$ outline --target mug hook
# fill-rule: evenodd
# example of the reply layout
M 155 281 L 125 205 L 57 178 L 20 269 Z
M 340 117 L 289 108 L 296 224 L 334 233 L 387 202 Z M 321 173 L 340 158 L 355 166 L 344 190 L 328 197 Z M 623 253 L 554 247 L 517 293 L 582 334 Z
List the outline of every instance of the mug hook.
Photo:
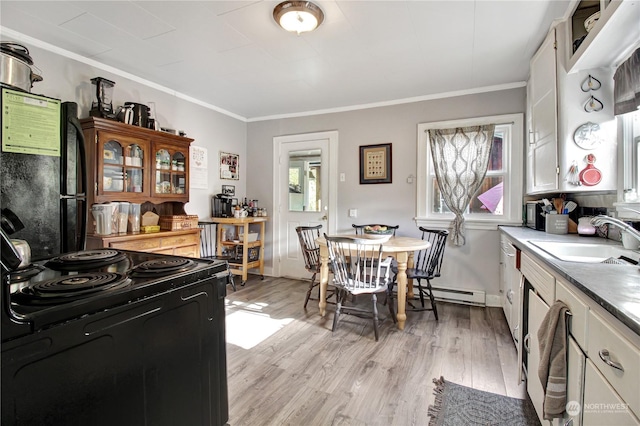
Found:
M 592 95 L 585 104 L 584 106 L 584 110 L 589 113 L 592 112 L 597 112 L 602 110 L 604 106 L 603 107 L 603 103 Z
M 581 85 L 581 89 L 583 92 L 587 92 L 591 90 L 595 91 L 600 89 L 601 87 L 601 82 L 596 78 L 589 74 L 587 78 L 583 81 Z

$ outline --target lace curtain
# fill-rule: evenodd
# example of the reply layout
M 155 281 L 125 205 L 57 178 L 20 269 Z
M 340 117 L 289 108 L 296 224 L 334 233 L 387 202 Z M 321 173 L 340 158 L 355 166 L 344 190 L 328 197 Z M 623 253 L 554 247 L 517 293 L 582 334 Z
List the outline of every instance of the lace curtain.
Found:
M 481 185 L 486 174 L 494 134 L 495 124 L 481 126 L 463 127 L 448 129 L 436 129 L 428 130 L 429 142 L 432 155 L 437 182 L 446 205 L 455 215 L 451 237 L 453 242 L 457 246 L 465 245 L 464 226 L 464 214 L 473 196 Z
M 615 115 L 623 114 L 637 110 L 640 106 L 640 49 L 637 49 L 626 61 L 619 66 L 614 75 L 614 111 Z

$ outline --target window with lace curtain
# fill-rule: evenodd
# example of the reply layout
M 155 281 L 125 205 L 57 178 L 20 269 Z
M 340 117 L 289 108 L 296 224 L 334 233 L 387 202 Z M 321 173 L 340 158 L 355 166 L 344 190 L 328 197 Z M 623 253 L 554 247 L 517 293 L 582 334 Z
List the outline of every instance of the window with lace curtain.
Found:
M 447 206 L 438 186 L 429 143 L 428 130 L 476 126 L 495 124 L 494 136 L 486 175 L 480 187 L 475 193 L 464 215 L 467 229 L 493 229 L 500 224 L 522 224 L 523 180 L 523 113 L 441 122 L 422 123 L 418 125 L 417 224 L 421 226 L 429 226 L 448 227 L 454 216 Z

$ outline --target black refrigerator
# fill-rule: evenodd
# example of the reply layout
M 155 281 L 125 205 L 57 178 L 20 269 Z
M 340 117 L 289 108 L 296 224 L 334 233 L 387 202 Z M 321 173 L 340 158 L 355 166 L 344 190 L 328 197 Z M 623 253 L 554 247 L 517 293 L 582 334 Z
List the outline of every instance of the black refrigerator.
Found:
M 85 156 L 85 143 L 78 115 L 78 104 L 16 90 L 1 86 L 2 126 L 2 148 L 0 154 L 0 184 L 1 188 L 0 205 L 2 212 L 2 227 L 12 238 L 25 240 L 29 243 L 33 260 L 45 259 L 62 253 L 85 249 L 88 208 L 86 204 L 87 182 Z

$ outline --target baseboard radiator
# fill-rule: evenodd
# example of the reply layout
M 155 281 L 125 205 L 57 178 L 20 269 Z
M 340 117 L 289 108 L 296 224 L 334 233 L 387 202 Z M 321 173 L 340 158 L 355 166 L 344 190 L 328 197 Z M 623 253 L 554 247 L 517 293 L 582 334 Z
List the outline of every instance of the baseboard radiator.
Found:
M 476 290 L 460 289 L 444 287 L 433 287 L 433 293 L 436 300 L 445 302 L 465 304 L 479 306 L 486 306 L 485 292 L 481 290 Z M 413 291 L 417 291 L 417 288 Z

